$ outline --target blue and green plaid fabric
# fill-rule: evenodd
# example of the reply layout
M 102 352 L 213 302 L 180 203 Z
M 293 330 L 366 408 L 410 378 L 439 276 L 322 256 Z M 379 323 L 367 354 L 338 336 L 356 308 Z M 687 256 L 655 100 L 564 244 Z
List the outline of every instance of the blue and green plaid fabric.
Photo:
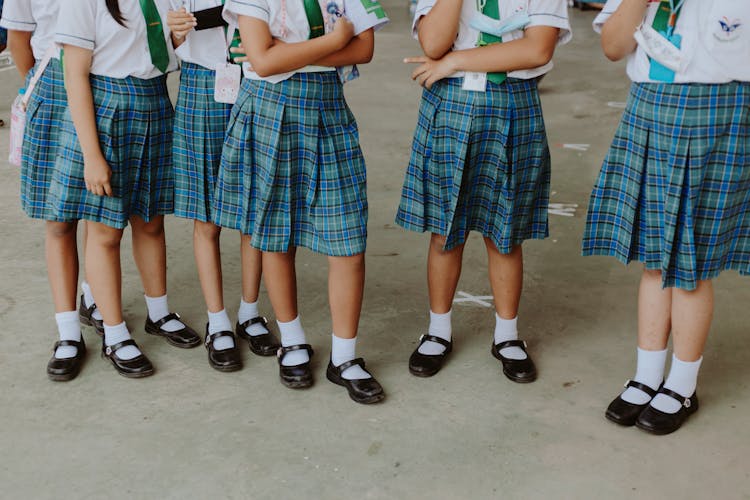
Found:
M 244 234 L 252 234 L 252 245 L 266 252 L 285 252 L 291 247 L 304 247 L 329 256 L 349 256 L 365 252 L 367 229 L 367 208 L 365 163 L 359 145 L 357 124 L 344 99 L 343 88 L 335 71 L 315 73 L 299 73 L 285 81 L 275 84 L 247 79 L 243 82 L 239 98 L 233 109 L 218 178 L 214 206 L 214 222 L 221 226 L 240 230 Z
M 25 133 L 22 149 L 22 163 L 20 171 L 20 181 L 21 189 L 20 196 L 22 208 L 29 217 L 54 221 L 66 221 L 71 219 L 55 215 L 48 205 L 48 194 L 50 187 L 50 180 L 53 174 L 58 146 L 58 138 L 63 115 L 67 107 L 67 97 L 63 81 L 63 76 L 59 61 L 52 59 L 42 75 L 31 96 L 27 107 Z M 27 78 L 27 83 L 36 67 Z
M 196 64 L 186 62 L 182 64 L 178 97 L 175 109 L 175 120 L 173 153 L 175 184 L 174 214 L 179 217 L 207 222 L 211 221 L 211 209 L 224 140 L 232 107 L 228 104 L 216 102 L 214 98 L 215 72 Z
M 446 250 L 465 243 L 470 231 L 477 231 L 492 241 L 500 252 L 507 253 L 526 239 L 540 239 L 548 236 L 548 212 L 550 177 L 550 158 L 543 118 L 535 80 L 508 79 L 502 84 L 488 83 L 487 92 L 463 91 L 461 79 L 452 78 L 441 81 L 423 92 L 410 160 L 406 173 L 396 223 L 407 229 L 447 236 Z
M 733 269 L 750 275 L 750 121 L 750 82 L 726 84 L 633 84 L 624 114 L 591 196 L 583 244 L 583 255 L 611 255 L 626 264 L 632 261 L 644 262 L 647 269 L 661 270 L 664 287 L 675 287 L 693 290 L 699 280 L 713 279 L 724 269 Z
M 112 170 L 111 184 L 113 188 L 113 197 L 97 196 L 87 191 L 85 186 L 83 157 L 69 111 L 65 112 L 60 137 L 60 145 L 49 195 L 50 207 L 58 217 L 71 219 L 84 219 L 102 223 L 115 228 L 125 228 L 131 216 L 138 216 L 148 222 L 155 216 L 173 213 L 174 182 L 172 161 L 173 109 L 167 91 L 165 76 L 147 80 L 130 77 L 121 79 L 92 75 L 90 79 L 92 88 L 97 125 L 102 151 Z

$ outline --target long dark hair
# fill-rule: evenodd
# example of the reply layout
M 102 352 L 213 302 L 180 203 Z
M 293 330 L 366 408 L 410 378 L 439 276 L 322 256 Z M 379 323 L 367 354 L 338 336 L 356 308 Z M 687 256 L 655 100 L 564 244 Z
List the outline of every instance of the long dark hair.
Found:
M 118 0 L 106 0 L 106 5 L 109 12 L 118 24 L 125 26 L 124 23 L 125 19 L 121 12 Z

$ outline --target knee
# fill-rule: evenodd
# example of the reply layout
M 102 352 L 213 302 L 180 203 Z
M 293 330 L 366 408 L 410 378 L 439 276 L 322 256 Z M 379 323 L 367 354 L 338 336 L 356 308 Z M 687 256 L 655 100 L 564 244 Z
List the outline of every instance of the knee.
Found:
M 122 230 L 109 227 L 103 224 L 89 224 L 88 229 L 87 244 L 93 244 L 97 246 L 108 248 L 119 248 L 123 232 Z
M 68 238 L 72 236 L 74 237 L 76 233 L 77 227 L 77 222 L 52 222 L 50 221 L 46 223 L 46 233 L 48 237 L 57 239 Z
M 213 223 L 207 222 L 195 221 L 194 228 L 194 232 L 195 236 L 201 239 L 214 241 L 219 239 L 221 228 Z
M 644 267 L 643 274 L 643 278 L 651 281 L 657 281 L 661 282 L 662 278 L 662 274 L 661 270 L 655 269 L 645 269 Z
M 150 222 L 146 222 L 138 217 L 133 217 L 130 222 L 131 222 L 133 233 L 153 238 L 163 237 L 164 233 L 164 218 L 161 216 L 153 218 Z

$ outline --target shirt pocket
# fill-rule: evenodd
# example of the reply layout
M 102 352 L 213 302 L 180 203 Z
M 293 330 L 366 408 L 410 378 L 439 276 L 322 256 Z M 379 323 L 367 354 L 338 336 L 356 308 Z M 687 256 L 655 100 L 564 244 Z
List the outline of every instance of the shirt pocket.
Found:
M 747 63 L 750 58 L 750 3 L 746 0 L 739 1 L 721 0 L 715 0 L 707 11 L 707 15 L 703 18 L 703 24 L 699 30 L 701 34 L 701 41 L 707 52 L 718 64 L 729 78 L 740 80 L 750 80 L 750 67 Z

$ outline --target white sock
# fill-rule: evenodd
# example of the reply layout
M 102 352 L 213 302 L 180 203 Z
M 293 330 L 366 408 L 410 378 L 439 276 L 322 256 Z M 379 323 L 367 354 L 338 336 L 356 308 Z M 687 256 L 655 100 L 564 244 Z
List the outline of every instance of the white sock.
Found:
M 154 322 L 163 318 L 169 314 L 168 299 L 166 293 L 164 296 L 158 297 L 149 297 L 144 295 L 148 311 L 149 318 Z M 175 320 L 171 320 L 164 324 L 161 328 L 168 332 L 173 332 L 185 328 L 185 325 L 179 321 Z
M 703 357 L 696 361 L 690 362 L 681 361 L 673 354 L 669 375 L 663 387 L 676 392 L 684 397 L 689 398 L 695 393 L 698 374 Z M 681 407 L 681 403 L 666 395 L 659 394 L 652 400 L 651 405 L 658 410 L 667 413 L 676 413 Z
M 286 347 L 294 345 L 305 344 L 307 340 L 298 315 L 294 320 L 285 323 L 277 320 L 281 336 L 281 340 L 282 346 Z M 282 366 L 295 366 L 303 364 L 310 360 L 307 350 L 296 350 L 286 354 L 282 361 Z
M 517 324 L 517 315 L 515 318 L 508 320 L 501 318 L 496 312 L 496 325 L 494 333 L 494 340 L 495 344 L 502 342 L 518 339 Z M 526 353 L 519 347 L 505 347 L 499 351 L 501 355 L 509 359 L 522 360 L 527 358 Z
M 95 304 L 95 301 L 89 285 L 86 281 L 82 281 L 81 286 L 84 297 L 84 306 L 87 308 L 91 307 L 92 304 Z M 102 320 L 102 315 L 97 307 L 92 314 L 92 317 L 97 320 Z
M 331 361 L 334 366 L 339 366 L 346 362 L 355 359 L 356 345 L 356 338 L 349 339 L 339 338 L 333 332 L 332 337 L 332 342 Z M 371 378 L 371 375 L 369 374 L 358 365 L 353 365 L 342 372 L 342 377 L 348 380 L 358 380 Z
M 125 322 L 123 322 L 114 326 L 110 326 L 104 323 L 104 341 L 107 346 L 112 346 L 118 343 L 131 338 Z M 137 347 L 128 345 L 130 346 L 125 346 L 116 351 L 116 357 L 123 360 L 129 360 L 134 358 L 141 354 L 141 352 Z
M 56 313 L 55 318 L 57 325 L 60 340 L 81 341 L 81 330 L 77 311 L 67 311 L 69 312 Z M 75 357 L 77 353 L 77 348 L 73 346 L 61 346 L 56 349 L 54 356 L 59 359 L 66 359 Z
M 452 334 L 451 316 L 452 310 L 447 311 L 449 312 L 440 314 L 430 311 L 430 322 L 428 330 L 428 334 L 449 341 L 451 340 Z M 446 347 L 438 343 L 430 341 L 426 341 L 419 347 L 418 352 L 425 355 L 441 355 L 446 349 Z
M 241 324 L 252 319 L 260 316 L 258 306 L 258 302 L 248 303 L 241 298 L 238 314 L 238 322 Z M 251 336 L 255 336 L 269 333 L 267 329 L 260 323 L 252 324 L 244 330 Z
M 637 366 L 636 373 L 633 380 L 639 382 L 648 386 L 654 390 L 658 390 L 664 378 L 665 365 L 667 354 L 667 349 L 659 351 L 650 351 L 637 348 Z M 631 403 L 640 405 L 648 403 L 651 399 L 649 395 L 637 388 L 629 387 L 621 394 L 621 398 L 626 401 Z
M 232 331 L 231 323 L 225 309 L 215 313 L 208 311 L 208 333 L 211 334 L 219 332 Z M 235 345 L 233 339 L 228 336 L 222 336 L 217 338 L 213 342 L 214 349 L 219 351 L 233 348 Z

